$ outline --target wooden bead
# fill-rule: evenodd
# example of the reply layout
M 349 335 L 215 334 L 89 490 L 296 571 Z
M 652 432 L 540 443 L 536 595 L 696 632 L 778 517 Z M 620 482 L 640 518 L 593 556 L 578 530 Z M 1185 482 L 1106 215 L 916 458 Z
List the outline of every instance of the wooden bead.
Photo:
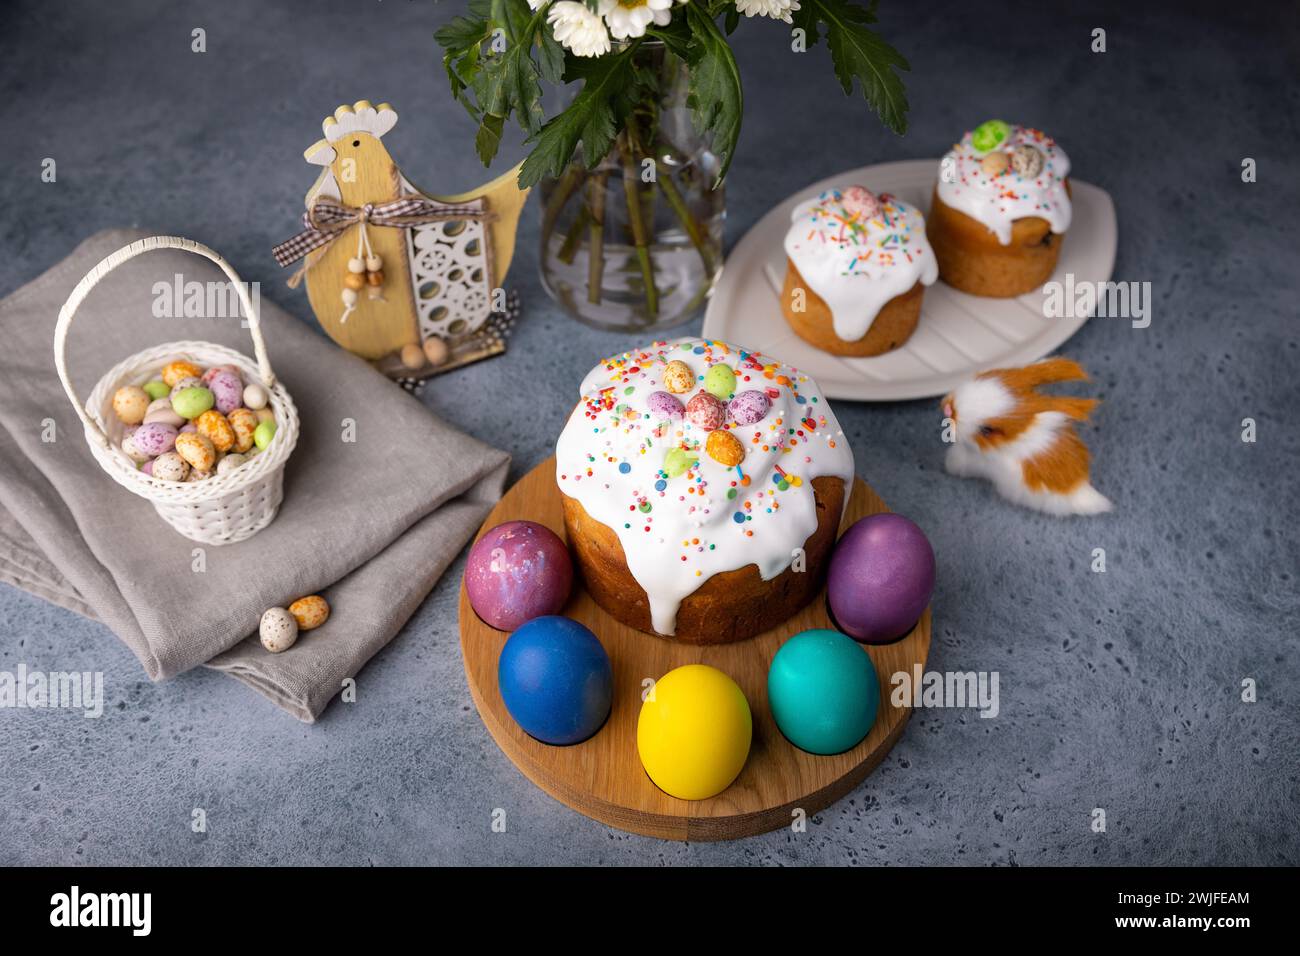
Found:
M 423 342 L 423 352 L 429 363 L 434 366 L 441 366 L 448 358 L 448 347 L 444 340 L 436 336 L 432 336 Z
M 354 290 L 346 287 L 342 292 L 342 300 L 345 306 L 351 307 L 356 305 L 358 300 L 357 292 Z
M 361 258 L 354 257 L 349 259 L 347 266 L 350 273 L 361 273 L 365 271 L 365 264 Z
M 400 358 L 402 362 L 407 368 L 416 369 L 421 368 L 425 363 L 425 354 L 420 345 L 412 343 L 403 346 L 400 352 Z
M 382 256 L 374 255 L 367 257 L 364 264 L 367 272 L 379 272 L 383 266 Z
M 384 273 L 381 271 L 373 271 L 367 273 L 366 280 L 369 284 L 369 285 L 377 287 L 382 285 L 384 281 Z
M 344 283 L 347 288 L 353 290 L 360 290 L 365 284 L 365 279 L 362 274 L 350 273 L 344 277 Z

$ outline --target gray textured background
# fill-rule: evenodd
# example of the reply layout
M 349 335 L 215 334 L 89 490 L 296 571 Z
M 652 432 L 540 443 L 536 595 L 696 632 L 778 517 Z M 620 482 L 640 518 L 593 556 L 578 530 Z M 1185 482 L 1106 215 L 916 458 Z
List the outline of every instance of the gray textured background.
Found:
M 883 2 L 882 29 L 910 59 L 911 132 L 902 140 L 883 131 L 861 101 L 840 95 L 823 46 L 794 57 L 783 26 L 746 21 L 735 36 L 749 109 L 729 185 L 729 245 L 772 204 L 811 181 L 872 161 L 938 156 L 960 131 L 993 114 L 1046 128 L 1065 144 L 1079 176 L 1111 191 L 1121 225 L 1116 279 L 1151 281 L 1157 310 L 1146 331 L 1115 320 L 1090 321 L 1064 349 L 1090 367 L 1104 403 L 1086 437 L 1095 451 L 1095 483 L 1118 504 L 1113 516 L 1064 522 L 1012 509 L 983 485 L 944 476 L 934 403 L 836 406 L 866 480 L 931 534 L 940 566 L 931 667 L 1001 672 L 1001 716 L 983 721 L 970 711 L 920 711 L 883 765 L 851 796 L 818 816 L 803 836 L 781 832 L 721 846 L 648 841 L 600 826 L 552 801 L 523 778 L 494 746 L 469 702 L 456 641 L 457 563 L 396 641 L 361 673 L 359 703 L 332 706 L 317 726 L 303 726 L 227 677 L 202 670 L 156 686 L 106 629 L 0 585 L 0 668 L 104 670 L 109 708 L 98 722 L 65 712 L 0 711 L 0 863 L 1189 863 L 1300 863 L 1297 544 L 1297 239 L 1297 15 L 1274 5 L 1216 5 L 1215 16 L 1109 6 Z M 447 94 L 431 32 L 460 6 L 419 2 L 8 3 L 0 47 L 0 88 L 7 152 L 0 188 L 0 294 L 50 267 L 92 230 L 125 224 L 188 235 L 218 248 L 268 295 L 311 322 L 305 295 L 286 290 L 268 249 L 293 231 L 315 171 L 299 158 L 330 110 L 360 97 L 391 100 L 402 115 L 390 148 L 413 179 L 444 192 L 480 182 L 469 120 Z M 583 374 L 596 359 L 635 343 L 584 329 L 552 309 L 536 279 L 537 206 L 527 210 L 512 282 L 527 310 L 507 356 L 434 380 L 423 400 L 473 434 L 509 449 L 516 477 L 548 455 Z M 1108 29 L 1109 53 L 1089 53 L 1090 30 Z M 1239 702 L 1241 678 L 1258 680 L 1259 703 Z M 1259 161 L 1259 183 L 1240 183 L 1243 156 Z M 39 182 L 42 158 L 58 159 L 58 184 Z M 208 53 L 190 53 L 192 27 L 207 29 Z M 191 808 L 207 809 L 209 832 L 190 832 Z M 1239 441 L 1244 416 L 1258 420 L 1258 443 Z M 1107 549 L 1108 573 L 1088 571 L 1094 547 Z M 1107 809 L 1108 833 L 1089 831 L 1092 808 Z M 508 810 L 508 832 L 489 832 L 494 807 Z

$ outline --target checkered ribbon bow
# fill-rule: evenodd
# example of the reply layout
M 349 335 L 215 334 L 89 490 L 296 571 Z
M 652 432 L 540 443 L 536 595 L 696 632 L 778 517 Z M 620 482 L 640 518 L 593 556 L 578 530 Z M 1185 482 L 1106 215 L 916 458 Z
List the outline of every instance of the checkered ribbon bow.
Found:
M 396 228 L 402 228 L 440 221 L 471 220 L 487 220 L 491 215 L 484 210 L 481 200 L 465 204 L 449 204 L 419 196 L 410 196 L 378 204 L 367 204 L 361 207 L 349 207 L 333 199 L 319 198 L 303 216 L 304 231 L 274 247 L 272 251 L 277 262 L 284 267 L 302 258 L 315 249 L 327 244 L 340 236 L 347 227 L 357 223 Z

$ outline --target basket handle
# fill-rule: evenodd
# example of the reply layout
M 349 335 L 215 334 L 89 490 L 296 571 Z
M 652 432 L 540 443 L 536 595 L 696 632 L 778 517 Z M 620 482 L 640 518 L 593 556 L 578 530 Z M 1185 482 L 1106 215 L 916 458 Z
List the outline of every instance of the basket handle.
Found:
M 80 280 L 61 308 L 56 325 L 54 340 L 55 365 L 66 394 L 89 433 L 104 447 L 109 447 L 109 440 L 93 419 L 77 394 L 68 374 L 66 359 L 66 339 L 75 313 L 91 290 L 111 271 L 134 257 L 155 249 L 180 249 L 205 257 L 220 267 L 233 284 L 248 320 L 260 377 L 269 389 L 275 384 L 275 377 L 270 365 L 260 327 L 260 317 L 252 302 L 245 285 L 233 268 L 225 259 L 209 247 L 193 240 L 174 236 L 152 236 L 134 242 L 106 256 Z

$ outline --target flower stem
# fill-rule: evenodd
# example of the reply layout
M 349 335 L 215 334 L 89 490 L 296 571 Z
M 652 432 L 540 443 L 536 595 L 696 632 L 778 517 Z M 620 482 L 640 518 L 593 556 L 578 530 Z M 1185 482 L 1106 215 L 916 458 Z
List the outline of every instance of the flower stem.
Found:
M 583 171 L 577 163 L 571 163 L 557 182 L 546 202 L 541 229 L 544 243 L 542 248 L 546 248 L 545 241 L 550 238 L 562 209 L 582 181 Z
M 602 289 L 604 262 L 603 240 L 604 236 L 605 200 L 608 172 L 603 169 L 590 175 L 588 179 L 588 189 L 587 206 L 590 223 L 590 242 L 587 297 L 589 303 L 600 304 L 602 300 Z
M 655 283 L 653 263 L 650 256 L 649 239 L 642 206 L 641 183 L 636 161 L 630 142 L 630 136 L 625 133 L 619 136 L 618 147 L 623 163 L 623 180 L 629 219 L 636 253 L 644 284 L 647 313 L 652 317 L 658 315 L 658 291 Z
M 557 259 L 567 265 L 572 265 L 579 245 L 581 241 L 582 232 L 589 222 L 589 213 L 584 205 L 580 205 L 572 223 L 566 233 L 561 246 L 557 254 Z
M 671 172 L 665 170 L 657 178 L 658 184 L 701 258 L 707 277 L 712 277 L 714 272 L 713 258 L 703 233 L 701 225 L 691 213 L 671 176 Z

